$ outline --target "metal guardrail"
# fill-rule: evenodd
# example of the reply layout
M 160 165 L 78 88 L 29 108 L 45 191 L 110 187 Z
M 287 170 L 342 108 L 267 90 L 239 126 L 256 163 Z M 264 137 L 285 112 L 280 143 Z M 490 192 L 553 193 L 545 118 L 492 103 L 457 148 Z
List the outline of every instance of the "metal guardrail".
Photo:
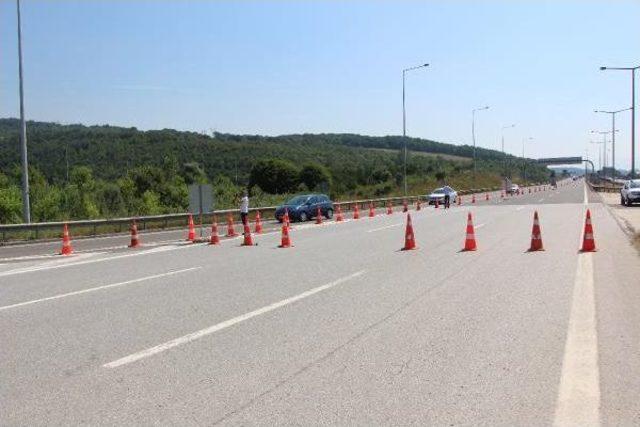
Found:
M 589 182 L 589 185 L 592 190 L 596 192 L 617 193 L 623 188 L 623 184 L 619 183 L 614 183 L 610 182 L 606 183 L 597 183 L 597 184 Z
M 109 235 L 127 232 L 130 225 L 134 219 L 138 226 L 139 231 L 152 230 L 166 230 L 180 228 L 186 226 L 188 222 L 189 213 L 174 213 L 161 215 L 139 216 L 105 219 L 61 221 L 25 224 L 0 224 L 0 246 L 9 244 L 13 242 L 20 242 L 58 238 L 65 223 L 72 229 L 75 238 L 85 236 L 94 237 L 100 235 Z M 405 199 L 409 203 L 413 203 L 419 198 L 423 199 L 427 196 L 422 194 L 404 197 L 400 196 L 396 197 L 376 198 L 334 202 L 334 205 L 339 205 L 347 211 L 352 210 L 355 204 L 362 205 L 386 203 L 390 202 L 393 205 L 400 205 Z M 197 216 L 198 223 L 206 224 L 211 222 L 214 216 L 224 216 L 231 215 L 239 219 L 239 209 L 228 209 L 224 210 L 217 210 L 211 213 L 203 214 L 201 218 Z M 500 190 L 500 187 L 459 190 L 458 194 L 463 195 Z M 273 213 L 277 207 L 273 206 L 250 208 L 249 212 Z

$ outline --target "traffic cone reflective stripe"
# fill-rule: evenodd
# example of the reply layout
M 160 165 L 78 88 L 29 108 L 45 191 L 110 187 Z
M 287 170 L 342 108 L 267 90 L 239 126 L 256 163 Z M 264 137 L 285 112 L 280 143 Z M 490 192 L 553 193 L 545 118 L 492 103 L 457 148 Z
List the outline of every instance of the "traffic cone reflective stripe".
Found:
M 340 222 L 343 221 L 343 215 L 341 209 L 341 205 L 337 205 L 337 211 L 336 218 L 336 222 Z
M 189 214 L 188 219 L 188 234 L 187 241 L 189 241 L 194 242 L 196 237 L 195 234 L 195 228 L 192 214 Z
M 70 237 L 68 229 L 68 225 L 65 223 L 63 226 L 63 241 L 62 248 L 60 252 L 61 255 L 70 255 L 73 253 L 73 249 L 71 243 Z
M 370 218 L 375 217 L 375 212 L 374 208 L 373 203 L 370 202 L 369 205 L 369 216 Z
M 129 247 L 131 248 L 135 248 L 140 246 L 140 243 L 138 235 L 137 225 L 135 220 L 133 220 L 130 229 L 131 234 L 131 238 Z
M 316 224 L 322 224 L 322 215 L 320 207 L 317 207 L 316 212 Z
M 248 222 L 243 223 L 243 235 L 244 239 L 242 245 L 243 246 L 252 246 L 254 245 L 252 237 L 250 228 Z
M 289 228 L 285 225 L 283 224 L 282 228 L 281 237 L 281 244 L 277 247 L 282 248 L 288 248 L 292 246 L 291 243 L 289 235 Z
M 464 251 L 475 251 L 477 248 L 473 223 L 471 211 L 468 214 L 466 230 L 465 244 L 463 250 Z
M 227 217 L 227 237 L 234 237 L 238 235 L 235 231 L 234 225 L 233 218 L 231 214 L 230 213 Z
M 590 210 L 587 209 L 585 222 L 583 242 L 581 252 L 594 252 L 596 249 L 591 218 Z
M 405 242 L 404 246 L 401 250 L 412 250 L 417 248 L 413 229 L 410 214 L 407 214 L 407 220 L 405 232 Z
M 218 233 L 218 227 L 216 218 L 214 215 L 212 224 L 211 235 L 209 244 L 212 245 L 216 245 L 220 243 L 220 241 Z
M 531 242 L 529 251 L 544 251 L 542 240 L 538 214 L 535 210 L 534 215 L 532 230 Z
M 263 229 L 261 221 L 260 211 L 257 211 L 255 219 L 255 233 L 258 234 L 263 232 Z

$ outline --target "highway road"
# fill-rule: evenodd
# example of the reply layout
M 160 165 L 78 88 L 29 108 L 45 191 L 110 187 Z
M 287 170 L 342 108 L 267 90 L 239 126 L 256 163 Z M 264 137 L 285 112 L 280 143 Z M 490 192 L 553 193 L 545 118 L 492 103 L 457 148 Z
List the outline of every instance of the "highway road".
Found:
M 41 257 L 43 245 L 30 245 L 15 253 L 0 248 L 0 396 L 2 425 L 59 425 L 82 424 L 135 425 L 164 424 L 195 425 L 380 425 L 640 425 L 640 265 L 638 255 L 605 206 L 578 181 L 551 191 L 469 204 L 447 210 L 430 208 L 411 212 L 418 250 L 402 252 L 405 216 L 399 213 L 334 223 L 296 225 L 291 233 L 294 247 L 280 250 L 277 229 L 254 237 L 258 246 L 241 247 L 238 239 L 224 240 L 220 246 L 177 243 L 181 236 L 138 250 L 112 249 L 105 245 L 70 257 Z M 598 252 L 579 253 L 586 207 L 591 209 Z M 545 252 L 528 252 L 534 210 L 539 212 Z M 462 252 L 467 212 L 473 212 L 478 251 Z

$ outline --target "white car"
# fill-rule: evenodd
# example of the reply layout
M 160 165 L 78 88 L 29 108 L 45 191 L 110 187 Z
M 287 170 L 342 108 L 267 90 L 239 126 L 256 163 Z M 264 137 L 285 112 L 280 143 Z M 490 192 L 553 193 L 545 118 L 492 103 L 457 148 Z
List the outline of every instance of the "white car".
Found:
M 621 205 L 631 206 L 633 202 L 634 203 L 640 202 L 640 179 L 636 179 L 634 180 L 630 180 L 626 182 L 621 190 Z
M 512 184 L 510 188 L 506 191 L 510 194 L 516 194 L 520 191 L 520 187 L 516 184 Z
M 428 204 L 435 204 L 437 200 L 439 204 L 444 204 L 445 195 L 448 195 L 450 204 L 456 202 L 458 196 L 457 192 L 452 187 L 447 186 L 435 189 L 431 194 L 430 193 L 427 197 Z

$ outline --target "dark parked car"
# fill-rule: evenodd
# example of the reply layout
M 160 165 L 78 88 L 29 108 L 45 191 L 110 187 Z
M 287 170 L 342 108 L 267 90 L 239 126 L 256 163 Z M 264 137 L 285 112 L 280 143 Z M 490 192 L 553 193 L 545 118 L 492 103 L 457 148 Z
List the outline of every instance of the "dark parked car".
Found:
M 310 194 L 306 195 L 300 195 L 294 197 L 281 206 L 277 207 L 275 214 L 275 218 L 282 223 L 285 212 L 285 207 L 288 211 L 290 221 L 306 221 L 316 217 L 317 213 L 317 208 L 320 207 L 321 214 L 328 219 L 331 219 L 334 211 L 333 204 L 329 197 L 323 194 Z

